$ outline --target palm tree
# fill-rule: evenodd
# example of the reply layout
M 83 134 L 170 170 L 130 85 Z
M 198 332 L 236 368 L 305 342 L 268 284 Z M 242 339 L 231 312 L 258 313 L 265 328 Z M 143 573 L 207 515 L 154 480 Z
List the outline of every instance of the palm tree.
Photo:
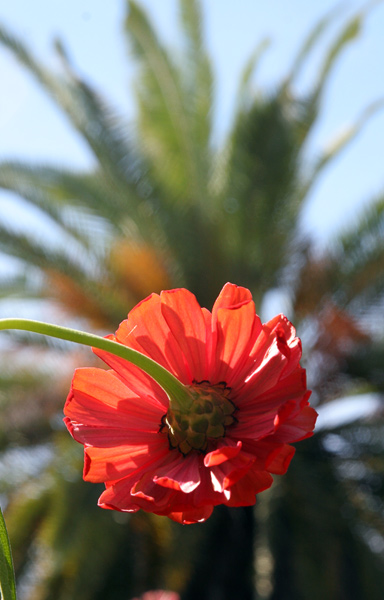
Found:
M 310 34 L 285 80 L 270 94 L 251 92 L 251 79 L 263 52 L 263 43 L 246 66 L 239 86 L 238 103 L 230 132 L 220 149 L 215 148 L 212 132 L 213 70 L 202 41 L 200 8 L 197 0 L 179 0 L 184 43 L 183 61 L 177 63 L 159 39 L 143 9 L 131 0 L 124 28 L 137 65 L 137 127 L 134 131 L 74 70 L 61 43 L 55 44 L 64 68 L 56 75 L 39 63 L 21 41 L 0 28 L 0 40 L 58 104 L 92 151 L 96 165 L 87 172 L 10 161 L 0 164 L 0 187 L 17 195 L 40 212 L 48 231 L 54 226 L 56 239 L 0 224 L 0 251 L 18 260 L 14 275 L 1 282 L 4 299 L 22 298 L 22 309 L 103 332 L 113 331 L 132 306 L 150 292 L 185 285 L 209 308 L 225 280 L 250 287 L 259 307 L 272 289 L 291 299 L 291 314 L 307 342 L 309 376 L 318 403 L 349 394 L 383 389 L 373 365 L 382 354 L 383 332 L 379 335 L 365 321 L 375 322 L 382 306 L 384 251 L 382 241 L 384 205 L 381 198 L 349 233 L 337 239 L 323 256 L 316 256 L 299 229 L 301 213 L 310 190 L 328 163 L 350 142 L 380 104 L 369 106 L 344 138 L 308 166 L 305 144 L 319 117 L 326 79 L 338 56 L 358 32 L 365 15 L 359 14 L 345 24 L 326 54 L 316 83 L 303 97 L 294 93 L 296 77 L 333 18 L 326 16 Z M 259 598 L 305 598 L 308 587 L 319 597 L 380 597 L 382 558 L 373 546 L 372 536 L 383 536 L 380 518 L 384 485 L 382 474 L 381 421 L 363 426 L 366 436 L 355 424 L 322 433 L 302 445 L 288 475 L 260 499 L 256 509 L 217 510 L 206 524 L 183 529 L 163 519 L 141 513 L 128 518 L 95 508 L 99 487 L 82 482 L 80 449 L 62 432 L 58 415 L 73 366 L 90 362 L 89 356 L 69 345 L 47 343 L 32 336 L 12 336 L 5 352 L 13 352 L 13 361 L 4 361 L 1 383 L 4 422 L 1 438 L 5 467 L 1 492 L 8 496 L 7 521 L 13 545 L 20 593 L 27 600 L 127 598 L 150 588 L 165 587 L 183 592 L 183 600 L 213 598 L 246 600 L 255 596 L 253 571 L 254 555 L 258 566 L 256 588 Z M 35 477 L 14 468 L 27 459 Z M 361 468 L 360 480 L 347 469 L 355 464 Z M 308 551 L 315 536 L 318 541 L 315 552 Z M 19 350 L 26 345 L 32 352 Z

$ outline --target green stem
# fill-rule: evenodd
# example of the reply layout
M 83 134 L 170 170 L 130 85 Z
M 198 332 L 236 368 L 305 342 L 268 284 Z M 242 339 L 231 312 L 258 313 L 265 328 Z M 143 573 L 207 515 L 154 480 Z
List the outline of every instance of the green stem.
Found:
M 148 357 L 133 349 L 111 340 L 96 335 L 65 327 L 27 319 L 10 318 L 8 319 L 0 319 L 0 330 L 7 330 L 12 329 L 23 330 L 69 341 L 104 350 L 121 358 L 135 365 L 141 369 L 159 384 L 168 396 L 171 404 L 175 405 L 182 410 L 188 410 L 193 401 L 186 387 L 166 369 L 156 362 Z

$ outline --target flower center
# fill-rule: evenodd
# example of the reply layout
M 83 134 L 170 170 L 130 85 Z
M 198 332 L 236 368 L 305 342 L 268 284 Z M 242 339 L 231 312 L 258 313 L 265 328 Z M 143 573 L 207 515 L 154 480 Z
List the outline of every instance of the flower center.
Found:
M 188 386 L 193 398 L 193 404 L 188 414 L 180 411 L 176 408 L 169 408 L 168 412 L 162 417 L 160 432 L 167 433 L 171 448 L 178 448 L 183 455 L 187 455 L 192 450 L 206 451 L 210 440 L 216 440 L 225 436 L 226 428 L 233 424 L 236 420 L 233 414 L 237 408 L 229 398 L 230 390 L 224 382 L 213 386 L 208 382 L 204 381 Z

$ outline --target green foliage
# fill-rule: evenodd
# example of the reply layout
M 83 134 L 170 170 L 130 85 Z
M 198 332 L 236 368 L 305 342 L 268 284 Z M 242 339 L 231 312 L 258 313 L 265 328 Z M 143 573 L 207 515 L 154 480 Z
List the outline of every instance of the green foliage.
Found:
M 3 600 L 16 600 L 15 578 L 14 577 L 13 564 L 11 550 L 9 540 L 3 515 L 0 508 L 0 587 L 1 596 Z

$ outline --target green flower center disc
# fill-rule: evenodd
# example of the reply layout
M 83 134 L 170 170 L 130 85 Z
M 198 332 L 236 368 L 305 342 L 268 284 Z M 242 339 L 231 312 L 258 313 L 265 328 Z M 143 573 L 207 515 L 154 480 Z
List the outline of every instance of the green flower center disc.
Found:
M 168 435 L 169 443 L 172 448 L 178 448 L 183 455 L 187 455 L 191 450 L 207 451 L 210 440 L 216 440 L 225 437 L 226 428 L 233 424 L 236 420 L 233 414 L 237 408 L 228 397 L 231 390 L 223 383 L 212 386 L 209 382 L 204 381 L 188 387 L 193 399 L 193 405 L 188 413 L 180 411 L 176 408 L 169 409 L 162 419 L 160 432 Z

